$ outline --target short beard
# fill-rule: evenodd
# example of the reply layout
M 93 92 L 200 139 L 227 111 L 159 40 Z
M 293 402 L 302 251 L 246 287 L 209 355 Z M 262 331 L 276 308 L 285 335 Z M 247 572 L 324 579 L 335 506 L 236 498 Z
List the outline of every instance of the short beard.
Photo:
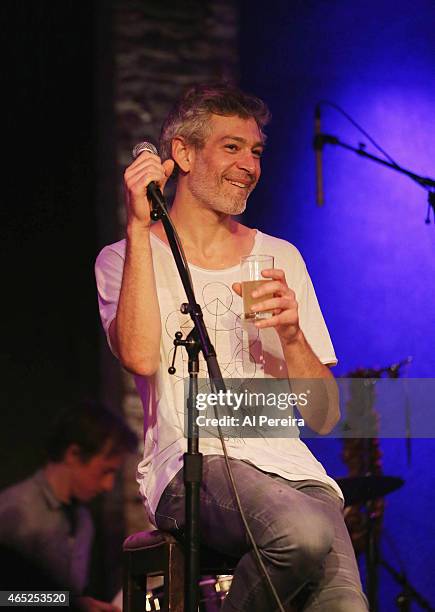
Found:
M 225 184 L 220 181 L 219 177 L 215 177 L 215 182 L 216 188 L 210 186 L 210 182 L 208 177 L 204 180 L 198 179 L 190 185 L 190 189 L 193 196 L 207 208 L 224 214 L 233 215 L 240 215 L 246 210 L 247 200 L 252 190 L 251 188 L 247 194 L 243 194 L 243 197 L 229 196 L 224 193 L 224 188 Z
M 221 208 L 214 207 L 214 210 L 218 210 L 220 212 L 226 213 L 230 215 L 239 215 L 243 213 L 246 209 L 247 202 L 247 198 L 243 201 L 232 201 L 234 202 L 228 201 L 226 202 L 225 209 Z

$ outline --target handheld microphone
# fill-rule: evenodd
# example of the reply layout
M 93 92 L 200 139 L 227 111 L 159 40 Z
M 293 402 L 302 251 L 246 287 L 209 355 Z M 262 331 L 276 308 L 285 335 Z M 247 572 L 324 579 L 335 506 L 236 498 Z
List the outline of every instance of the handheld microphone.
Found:
M 161 208 L 166 209 L 166 203 L 163 194 L 158 186 L 155 181 L 151 181 L 147 188 L 147 193 L 148 197 L 153 201 L 153 205 Z M 158 152 L 156 148 L 152 143 L 144 141 L 144 142 L 139 143 L 134 147 L 132 151 L 132 156 L 135 160 L 142 152 L 147 151 L 156 155 L 158 155 Z M 154 219 L 153 213 L 151 215 Z
M 313 145 L 315 151 L 316 169 L 316 203 L 318 207 L 323 206 L 324 202 L 323 179 L 323 144 L 321 130 L 321 115 L 320 106 L 318 103 L 315 108 L 315 112 L 314 116 L 315 120 L 314 125 L 315 125 Z

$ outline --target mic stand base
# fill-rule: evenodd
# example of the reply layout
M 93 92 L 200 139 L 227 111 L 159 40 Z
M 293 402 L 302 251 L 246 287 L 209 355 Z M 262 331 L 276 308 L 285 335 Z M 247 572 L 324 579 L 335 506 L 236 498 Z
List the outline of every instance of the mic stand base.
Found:
M 201 349 L 197 331 L 195 326 L 183 341 L 181 332 L 176 333 L 174 343 L 175 347 L 183 346 L 188 354 L 189 392 L 187 400 L 187 451 L 183 456 L 183 469 L 185 489 L 185 538 L 184 543 L 186 566 L 185 578 L 184 605 L 185 612 L 197 612 L 199 600 L 200 550 L 200 490 L 202 479 L 203 456 L 199 451 L 199 430 L 196 420 L 196 399 L 198 392 L 199 353 Z M 175 369 L 173 365 L 168 371 L 175 374 Z

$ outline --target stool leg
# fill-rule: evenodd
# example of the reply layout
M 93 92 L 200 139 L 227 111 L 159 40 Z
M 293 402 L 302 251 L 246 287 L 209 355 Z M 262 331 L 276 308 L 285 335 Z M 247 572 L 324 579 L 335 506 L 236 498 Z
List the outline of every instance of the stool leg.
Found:
M 141 581 L 145 579 L 145 587 L 139 584 L 137 579 L 138 577 L 134 575 L 132 568 L 132 556 L 128 553 L 124 553 L 123 574 L 123 612 L 144 612 L 145 608 L 146 592 L 146 577 L 140 577 Z
M 163 607 L 164 612 L 184 612 L 184 555 L 181 546 L 177 543 L 169 545 L 168 556 L 168 561 L 164 576 L 164 598 Z

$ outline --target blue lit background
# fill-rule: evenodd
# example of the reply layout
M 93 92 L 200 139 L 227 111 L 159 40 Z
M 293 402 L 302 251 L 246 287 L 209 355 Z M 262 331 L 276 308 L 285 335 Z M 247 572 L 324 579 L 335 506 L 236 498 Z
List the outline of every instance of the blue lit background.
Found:
M 427 193 L 407 178 L 337 147 L 327 146 L 324 151 L 325 207 L 316 209 L 314 158 L 312 147 L 314 106 L 319 99 L 328 99 L 340 105 L 384 147 L 399 165 L 425 176 L 435 177 L 435 2 L 426 1 L 353 0 L 288 2 L 273 0 L 265 4 L 241 3 L 242 86 L 267 100 L 274 118 L 268 130 L 269 144 L 264 160 L 262 181 L 251 198 L 245 222 L 293 242 L 302 252 L 312 277 L 339 359 L 336 374 L 343 375 L 359 366 L 370 367 L 387 366 L 411 355 L 414 360 L 405 372 L 414 378 L 435 376 L 435 225 L 426 225 Z M 385 529 L 382 545 L 383 556 L 399 570 L 402 562 L 412 583 L 431 603 L 435 603 L 435 532 L 433 513 L 435 506 L 435 440 L 412 440 L 411 462 L 408 466 L 405 442 L 382 440 L 384 474 L 401 475 L 407 482 L 402 489 L 386 498 Z M 378 154 L 362 135 L 334 109 L 323 107 L 322 130 L 354 146 L 366 142 L 370 153 Z M 310 444 L 332 475 L 346 475 L 346 467 L 340 460 L 341 442 L 316 441 Z M 380 610 L 395 610 L 394 598 L 401 588 L 381 569 Z

